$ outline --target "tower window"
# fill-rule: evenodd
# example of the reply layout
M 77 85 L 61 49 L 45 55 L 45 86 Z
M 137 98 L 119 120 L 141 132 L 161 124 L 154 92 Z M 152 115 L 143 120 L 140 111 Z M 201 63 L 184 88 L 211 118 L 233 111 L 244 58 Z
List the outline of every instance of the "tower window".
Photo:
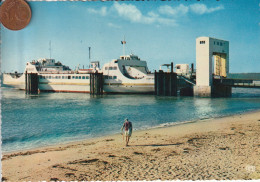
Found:
M 200 44 L 205 44 L 205 41 L 200 41 Z

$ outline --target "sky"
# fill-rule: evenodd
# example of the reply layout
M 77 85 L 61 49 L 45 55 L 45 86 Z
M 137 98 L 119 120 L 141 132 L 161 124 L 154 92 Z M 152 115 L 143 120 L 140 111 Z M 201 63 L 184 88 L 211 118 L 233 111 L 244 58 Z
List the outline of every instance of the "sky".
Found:
M 51 58 L 61 62 L 73 69 L 89 65 L 89 56 L 88 47 L 91 47 L 91 61 L 100 61 L 101 65 L 114 59 L 116 59 L 123 54 L 123 48 L 121 42 L 125 37 L 127 54 L 136 54 L 143 60 L 147 61 L 148 67 L 151 71 L 158 70 L 161 64 L 173 62 L 177 64 L 188 63 L 186 64 L 196 63 L 196 51 L 195 42 L 197 37 L 203 36 L 207 36 L 229 41 L 230 51 L 230 73 L 255 72 L 260 72 L 260 5 L 259 0 L 174 0 L 170 1 L 127 1 L 93 2 L 28 2 L 32 11 L 32 19 L 27 27 L 18 31 L 12 31 L 7 29 L 1 25 L 1 72 L 24 72 L 26 62 L 43 58 L 50 58 L 50 40 L 51 42 Z

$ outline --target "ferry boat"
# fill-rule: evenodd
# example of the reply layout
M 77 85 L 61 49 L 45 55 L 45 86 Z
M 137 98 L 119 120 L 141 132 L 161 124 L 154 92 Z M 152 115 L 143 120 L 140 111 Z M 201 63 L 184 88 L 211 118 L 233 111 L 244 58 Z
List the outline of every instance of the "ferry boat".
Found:
M 38 87 L 39 91 L 54 92 L 73 92 L 90 93 L 90 73 L 98 72 L 99 73 L 103 73 L 104 78 L 104 82 L 103 89 L 104 93 L 154 93 L 154 74 L 151 74 L 147 66 L 147 62 L 140 59 L 138 56 L 132 54 L 130 55 L 120 56 L 120 58 L 107 63 L 100 69 L 99 62 L 91 62 L 89 69 L 78 69 L 73 71 L 68 67 L 59 62 L 55 62 L 55 59 L 42 59 L 35 61 L 27 62 L 26 67 L 24 73 L 20 74 L 16 73 L 3 73 L 3 84 L 11 86 L 20 89 L 25 90 L 25 73 L 37 73 L 38 75 L 39 83 Z

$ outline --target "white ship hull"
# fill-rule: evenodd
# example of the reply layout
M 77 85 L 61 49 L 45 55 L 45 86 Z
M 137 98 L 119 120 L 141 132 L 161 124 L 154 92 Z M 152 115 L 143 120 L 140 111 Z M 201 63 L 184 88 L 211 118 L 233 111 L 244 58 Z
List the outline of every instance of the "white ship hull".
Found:
M 154 75 L 148 74 L 148 70 L 147 66 L 146 61 L 141 61 L 137 56 L 131 55 L 129 56 L 122 56 L 118 59 L 105 64 L 102 69 L 97 69 L 94 67 L 90 69 L 74 71 L 69 70 L 63 70 L 63 65 L 60 63 L 57 65 L 53 59 L 45 59 L 40 61 L 34 62 L 28 62 L 26 66 L 25 72 L 21 75 L 15 74 L 3 74 L 3 84 L 11 86 L 20 89 L 25 89 L 25 73 L 38 73 L 38 88 L 40 92 L 71 92 L 90 93 L 90 72 L 96 72 L 103 73 L 104 78 L 103 91 L 105 93 L 154 93 Z
M 55 79 L 47 81 L 43 81 L 43 80 L 39 78 L 39 91 L 42 92 L 68 92 L 89 93 L 90 91 L 90 86 L 89 79 L 81 80 L 55 80 Z M 137 80 L 136 82 L 127 82 L 123 83 L 109 82 L 105 81 L 103 88 L 104 93 L 153 93 L 154 91 L 154 83 L 150 81 L 151 82 L 144 82 L 145 79 L 141 80 Z M 3 74 L 3 84 L 19 89 L 24 90 L 25 88 L 25 77 L 24 73 L 21 77 L 17 78 L 13 78 L 10 74 Z M 74 75 L 78 75 L 82 76 L 83 75 L 88 76 L 90 75 L 84 74 L 76 74 Z M 69 76 L 67 75 L 60 74 L 61 78 L 63 76 Z

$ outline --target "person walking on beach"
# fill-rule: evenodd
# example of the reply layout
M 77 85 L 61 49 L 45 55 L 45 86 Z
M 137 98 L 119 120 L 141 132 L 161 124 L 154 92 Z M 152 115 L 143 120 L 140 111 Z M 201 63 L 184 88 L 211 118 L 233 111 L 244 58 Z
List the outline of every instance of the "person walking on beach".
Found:
M 132 124 L 127 118 L 126 118 L 124 123 L 121 129 L 123 137 L 124 140 L 124 135 L 125 135 L 126 146 L 128 146 L 129 140 L 131 136 L 132 132 L 132 127 L 133 129 Z M 123 132 L 124 129 L 124 133 Z

